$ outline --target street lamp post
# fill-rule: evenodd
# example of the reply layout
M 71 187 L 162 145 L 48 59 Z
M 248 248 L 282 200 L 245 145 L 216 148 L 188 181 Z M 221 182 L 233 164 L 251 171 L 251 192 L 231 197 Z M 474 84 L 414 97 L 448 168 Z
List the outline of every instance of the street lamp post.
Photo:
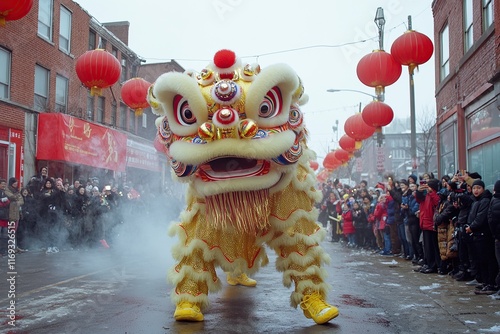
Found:
M 373 100 L 378 100 L 378 96 L 367 93 L 359 90 L 347 89 L 327 89 L 327 92 L 333 92 L 331 93 L 340 92 L 344 92 L 342 91 L 350 92 L 354 92 L 366 95 L 372 97 Z

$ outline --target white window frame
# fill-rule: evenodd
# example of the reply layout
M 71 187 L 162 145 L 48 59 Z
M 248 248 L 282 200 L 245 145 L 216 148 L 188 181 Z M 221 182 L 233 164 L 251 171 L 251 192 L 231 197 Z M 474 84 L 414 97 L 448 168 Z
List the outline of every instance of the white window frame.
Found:
M 34 99 L 34 109 L 40 111 L 47 111 L 48 105 L 49 89 L 50 71 L 42 66 L 36 65 L 35 68 L 35 76 Z
M 69 80 L 66 78 L 62 76 L 58 75 L 56 75 L 56 85 L 55 104 L 55 108 L 57 112 L 65 113 L 67 112 L 68 98 L 68 94 Z
M 98 96 L 97 98 L 96 117 L 95 121 L 102 124 L 103 122 L 104 124 L 105 114 L 105 97 L 103 96 Z
M 494 18 L 493 17 L 493 0 L 482 0 L 483 18 L 483 28 L 485 32 L 493 23 Z
M 147 128 L 147 116 L 146 112 L 143 111 L 142 116 L 142 126 L 143 128 Z
M 0 47 L 0 99 L 6 99 L 6 100 L 10 99 L 10 86 L 11 68 L 12 64 L 11 59 L 11 52 L 5 49 Z
M 67 54 L 70 54 L 71 46 L 72 19 L 72 14 L 66 7 L 62 6 L 60 8 L 60 14 L 59 37 L 59 49 Z
M 467 52 L 472 46 L 474 42 L 473 37 L 473 0 L 464 0 L 463 5 L 464 38 L 464 52 Z
M 440 33 L 439 39 L 440 43 L 440 81 L 444 80 L 450 73 L 450 68 L 449 59 L 450 55 L 449 48 L 449 27 L 447 23 Z
M 52 42 L 53 34 L 53 0 L 39 0 L 38 23 L 38 35 Z

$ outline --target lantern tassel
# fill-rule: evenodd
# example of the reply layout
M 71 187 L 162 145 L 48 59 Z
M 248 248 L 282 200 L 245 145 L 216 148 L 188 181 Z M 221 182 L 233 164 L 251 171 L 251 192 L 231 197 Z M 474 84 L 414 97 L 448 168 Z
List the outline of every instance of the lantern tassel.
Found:
M 0 25 L 1 27 L 5 27 L 6 23 L 6 20 L 4 15 L 0 14 Z
M 101 96 L 102 94 L 102 89 L 99 87 L 93 86 L 95 87 L 91 87 L 91 91 L 90 92 L 91 96 Z
M 135 116 L 139 117 L 140 116 L 143 114 L 143 110 L 142 108 L 138 108 L 133 112 L 135 112 Z

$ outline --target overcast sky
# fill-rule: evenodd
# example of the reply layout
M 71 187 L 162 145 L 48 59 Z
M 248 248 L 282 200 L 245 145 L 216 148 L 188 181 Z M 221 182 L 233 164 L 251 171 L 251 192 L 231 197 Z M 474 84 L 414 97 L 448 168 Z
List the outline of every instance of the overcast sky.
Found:
M 328 88 L 360 90 L 374 95 L 374 89 L 363 85 L 356 76 L 357 61 L 378 48 L 378 33 L 374 20 L 377 8 L 382 6 L 385 16 L 384 49 L 389 53 L 392 42 L 407 30 L 408 15 L 412 16 L 413 29 L 425 34 L 433 40 L 432 0 L 411 1 L 407 0 L 316 0 L 310 1 L 284 0 L 143 0 L 136 2 L 117 0 L 75 0 L 101 23 L 120 21 L 130 21 L 129 47 L 149 63 L 175 60 L 186 69 L 202 70 L 212 58 L 215 52 L 224 48 L 232 49 L 246 62 L 257 62 L 263 67 L 276 63 L 286 63 L 293 67 L 302 80 L 309 98 L 308 104 L 302 107 L 310 134 L 310 145 L 320 158 L 338 145 L 332 127 L 339 119 L 339 139 L 344 133 L 343 126 L 347 118 L 358 111 L 360 102 L 363 106 L 371 101 L 370 96 L 349 92 L 327 93 Z M 415 72 L 416 118 L 425 114 L 435 114 L 434 89 L 434 57 Z M 407 68 L 403 66 L 403 73 L 396 83 L 386 88 L 385 102 L 393 108 L 396 118 L 409 118 L 409 89 Z

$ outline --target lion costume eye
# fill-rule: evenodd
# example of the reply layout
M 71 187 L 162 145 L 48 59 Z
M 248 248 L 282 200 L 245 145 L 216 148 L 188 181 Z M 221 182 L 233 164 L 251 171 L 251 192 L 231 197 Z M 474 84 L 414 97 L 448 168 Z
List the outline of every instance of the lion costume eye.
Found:
M 185 98 L 180 95 L 176 95 L 173 101 L 173 107 L 174 113 L 177 123 L 184 126 L 188 126 L 194 124 L 197 120 L 188 102 Z
M 281 92 L 278 87 L 274 87 L 270 90 L 269 90 L 261 103 L 259 107 L 259 117 L 266 118 L 273 118 L 280 114 L 282 109 L 282 99 Z

